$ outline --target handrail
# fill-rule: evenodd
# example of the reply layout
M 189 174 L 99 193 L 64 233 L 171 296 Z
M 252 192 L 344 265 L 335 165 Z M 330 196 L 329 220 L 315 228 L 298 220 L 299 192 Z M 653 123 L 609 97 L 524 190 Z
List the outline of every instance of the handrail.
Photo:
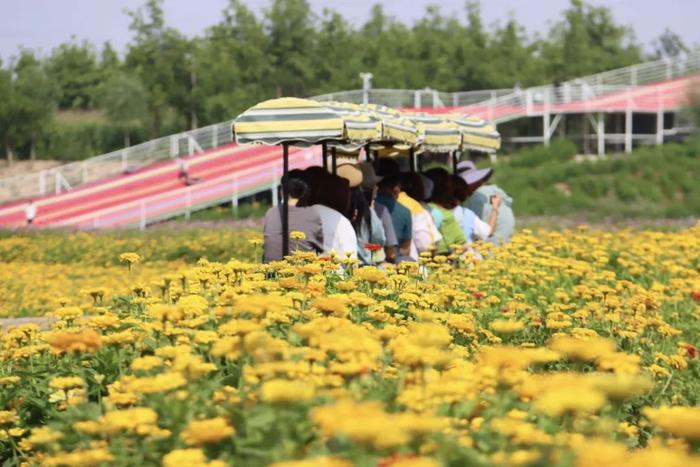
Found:
M 446 93 L 431 89 L 411 90 L 373 89 L 366 96 L 362 90 L 344 91 L 313 97 L 318 100 L 344 100 L 354 102 L 368 101 L 397 107 L 456 107 L 468 112 L 479 104 L 483 118 L 497 123 L 504 120 L 498 117 L 499 110 L 524 102 L 523 111 L 518 110 L 509 117 L 526 114 L 540 101 L 549 105 L 564 102 L 576 102 L 659 81 L 669 80 L 700 71 L 700 47 L 682 56 L 639 64 L 582 77 L 553 86 L 539 86 L 526 89 L 501 89 Z M 132 171 L 147 165 L 179 156 L 188 155 L 230 143 L 232 139 L 230 128 L 232 120 L 160 138 L 89 159 L 66 164 L 47 170 L 0 179 L 0 203 L 43 196 Z
M 51 169 L 0 179 L 0 203 L 18 199 L 39 197 L 49 194 L 57 194 L 76 186 L 94 182 L 137 170 L 142 167 L 158 162 L 185 155 L 190 155 L 221 146 L 232 142 L 231 127 L 232 120 L 193 130 L 167 136 L 91 158 L 62 165 Z
M 245 187 L 242 181 L 249 177 L 253 176 L 270 180 L 270 188 L 274 188 L 278 184 L 281 177 L 282 166 L 276 162 L 267 163 L 225 175 L 193 185 L 183 187 L 114 206 L 109 207 L 96 211 L 66 219 L 52 226 L 59 227 L 77 226 L 82 227 L 97 227 L 101 225 L 100 219 L 103 219 L 137 210 L 139 211 L 139 224 L 143 229 L 149 222 L 149 207 L 164 201 L 171 200 L 186 199 L 185 208 L 192 206 L 194 198 L 201 194 L 226 184 L 230 184 L 230 190 L 224 189 L 226 193 L 234 193 L 239 190 L 243 193 Z M 308 148 L 306 149 L 297 149 L 290 154 L 290 163 L 294 168 L 312 160 L 317 156 L 318 148 Z M 123 225 L 121 223 L 112 223 L 107 226 Z M 155 219 L 160 216 L 151 216 Z M 135 222 L 124 222 L 128 224 Z

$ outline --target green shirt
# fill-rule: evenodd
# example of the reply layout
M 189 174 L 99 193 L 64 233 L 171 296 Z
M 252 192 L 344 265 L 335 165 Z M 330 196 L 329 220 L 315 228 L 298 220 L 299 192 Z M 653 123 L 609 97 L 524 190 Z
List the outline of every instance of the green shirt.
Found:
M 432 210 L 436 210 L 442 215 L 442 220 L 437 226 L 443 238 L 438 244 L 438 253 L 441 254 L 448 253 L 450 249 L 449 246 L 453 244 L 463 244 L 467 242 L 464 232 L 451 211 L 433 203 L 428 204 Z

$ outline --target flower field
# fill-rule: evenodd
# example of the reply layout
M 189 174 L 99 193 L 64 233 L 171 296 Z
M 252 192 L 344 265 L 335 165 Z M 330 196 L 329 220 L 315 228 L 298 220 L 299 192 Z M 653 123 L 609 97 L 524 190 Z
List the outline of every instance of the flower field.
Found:
M 26 325 L 4 329 L 0 339 L 0 457 L 6 465 L 321 466 L 555 465 L 570 466 L 700 466 L 700 293 L 700 225 L 680 232 L 521 231 L 507 247 L 476 246 L 485 260 L 436 257 L 386 270 L 354 265 L 351 260 L 295 254 L 286 262 L 261 265 L 258 239 L 239 232 L 162 233 L 145 235 L 46 234 L 0 238 L 0 315 L 45 315 L 55 320 L 49 328 Z

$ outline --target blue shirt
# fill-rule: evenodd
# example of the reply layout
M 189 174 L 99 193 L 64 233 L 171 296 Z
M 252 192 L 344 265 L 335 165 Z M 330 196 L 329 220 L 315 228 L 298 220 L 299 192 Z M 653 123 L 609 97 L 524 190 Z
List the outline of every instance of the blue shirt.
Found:
M 389 211 L 391 213 L 392 221 L 398 242 L 400 243 L 407 240 L 412 240 L 412 218 L 410 210 L 396 201 L 393 197 L 381 194 L 378 194 L 375 201 L 385 206 Z

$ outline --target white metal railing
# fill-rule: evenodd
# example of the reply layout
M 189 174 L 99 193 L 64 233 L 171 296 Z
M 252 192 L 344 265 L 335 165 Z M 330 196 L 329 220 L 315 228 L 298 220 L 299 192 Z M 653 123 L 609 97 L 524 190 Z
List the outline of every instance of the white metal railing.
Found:
M 190 155 L 220 146 L 232 142 L 231 126 L 232 120 L 190 131 L 163 137 L 96 157 L 62 165 L 51 169 L 0 179 L 0 203 L 18 199 L 23 199 L 64 192 L 80 185 L 131 172 L 154 163 L 184 155 Z
M 700 71 L 700 49 L 696 49 L 688 53 L 675 58 L 658 60 L 599 73 L 564 82 L 558 85 L 537 86 L 525 89 L 514 88 L 450 93 L 429 89 L 411 90 L 374 89 L 365 94 L 362 90 L 345 91 L 321 95 L 312 98 L 320 101 L 337 100 L 359 103 L 363 102 L 386 105 L 394 107 L 420 107 L 424 108 L 457 107 L 469 107 L 478 104 L 486 119 L 498 122 L 503 107 L 524 107 L 523 113 L 527 114 L 528 109 L 539 102 L 552 104 L 576 102 L 635 87 L 656 82 L 670 80 Z M 519 111 L 509 115 L 518 116 Z
M 320 101 L 341 101 L 361 104 L 365 102 L 399 108 L 434 108 L 454 106 L 455 107 L 468 105 L 496 98 L 513 92 L 513 88 L 501 89 L 468 91 L 464 92 L 442 92 L 428 88 L 420 90 L 373 89 L 366 93 L 362 90 L 341 91 L 312 97 L 312 99 Z
M 235 211 L 240 198 L 268 190 L 272 191 L 273 205 L 276 205 L 277 186 L 282 177 L 282 165 L 278 160 L 248 168 L 196 184 L 153 195 L 64 220 L 53 227 L 77 227 L 83 229 L 90 229 L 133 225 L 143 229 L 150 224 L 182 214 L 188 219 L 193 210 L 220 204 L 223 200 L 230 200 Z M 295 151 L 290 154 L 290 168 L 304 168 L 313 164 L 318 158 L 320 150 L 316 147 Z
M 531 87 L 523 90 L 513 89 L 508 94 L 463 108 L 466 113 L 472 112 L 492 122 L 500 123 L 520 116 L 547 113 L 555 105 L 589 101 L 596 97 L 607 96 L 639 88 L 640 86 L 700 73 L 700 48 L 687 54 L 671 59 L 665 59 L 622 68 L 568 81 L 555 85 Z M 658 103 L 659 110 L 663 110 L 662 96 L 657 88 L 655 97 Z M 628 99 L 627 106 L 629 110 L 633 107 L 632 94 L 627 92 Z M 675 92 L 685 93 L 686 89 L 681 85 Z
M 473 111 L 485 119 L 498 123 L 520 115 L 530 115 L 538 104 L 551 105 L 562 103 L 579 102 L 636 86 L 667 80 L 700 72 L 700 48 L 680 57 L 645 63 L 600 73 L 554 85 L 533 87 L 524 90 L 514 89 L 502 89 L 447 93 L 430 89 L 410 90 L 374 89 L 365 94 L 362 90 L 345 91 L 312 97 L 318 100 L 340 100 L 359 103 L 364 101 L 396 107 L 417 107 L 421 108 L 462 107 L 466 112 Z M 136 170 L 152 163 L 187 154 L 189 155 L 230 143 L 232 139 L 230 128 L 232 121 L 228 121 L 195 130 L 164 137 L 82 161 L 67 164 L 47 170 L 0 179 L 0 203 L 65 191 L 77 186 Z

